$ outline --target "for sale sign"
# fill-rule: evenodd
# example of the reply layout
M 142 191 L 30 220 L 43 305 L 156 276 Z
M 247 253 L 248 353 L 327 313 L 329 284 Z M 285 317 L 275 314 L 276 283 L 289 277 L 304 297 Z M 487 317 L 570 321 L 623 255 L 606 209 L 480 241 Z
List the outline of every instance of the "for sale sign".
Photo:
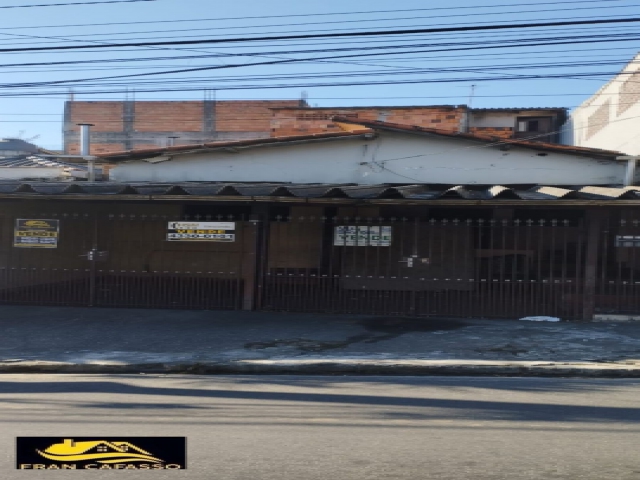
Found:
M 178 222 L 168 222 L 167 241 L 197 241 L 220 242 L 235 242 L 235 231 L 236 229 L 235 222 L 197 222 L 182 221 Z
M 364 226 L 347 225 L 343 226 L 336 226 L 334 236 L 334 246 L 373 246 L 386 247 L 391 245 L 392 233 L 392 226 Z
M 13 246 L 23 248 L 57 248 L 59 237 L 59 220 L 41 219 L 16 219 L 14 231 L 14 237 Z

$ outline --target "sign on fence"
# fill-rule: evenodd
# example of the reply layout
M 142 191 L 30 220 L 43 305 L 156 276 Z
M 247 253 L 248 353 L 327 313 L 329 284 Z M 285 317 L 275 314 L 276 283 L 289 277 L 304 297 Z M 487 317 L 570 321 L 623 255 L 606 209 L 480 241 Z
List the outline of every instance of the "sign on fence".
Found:
M 180 222 L 169 222 L 168 226 L 167 241 L 198 241 L 221 242 L 235 242 L 235 222 L 193 222 L 184 221 Z
M 380 246 L 385 247 L 391 245 L 392 235 L 392 226 L 335 226 L 334 246 Z
M 59 220 L 39 219 L 16 219 L 14 231 L 14 239 L 13 246 L 24 248 L 57 248 L 59 236 Z

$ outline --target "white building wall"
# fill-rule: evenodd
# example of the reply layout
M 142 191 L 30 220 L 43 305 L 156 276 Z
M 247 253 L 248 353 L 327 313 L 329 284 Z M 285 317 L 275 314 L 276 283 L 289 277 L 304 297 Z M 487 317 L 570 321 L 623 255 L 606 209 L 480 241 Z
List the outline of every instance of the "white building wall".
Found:
M 65 173 L 64 167 L 0 167 L 0 180 L 19 180 L 36 178 L 39 179 L 58 179 L 69 175 Z
M 622 72 L 606 84 L 594 95 L 578 107 L 571 115 L 571 124 L 573 128 L 573 138 L 566 138 L 566 142 L 579 146 L 620 151 L 627 154 L 636 155 L 640 154 L 640 54 L 624 68 Z
M 359 138 L 242 149 L 236 153 L 219 151 L 175 156 L 169 161 L 154 163 L 139 160 L 123 163 L 110 171 L 112 180 L 124 182 L 184 182 L 189 181 L 242 182 L 345 183 L 368 184 L 393 183 L 494 184 L 592 185 L 621 184 L 626 167 L 618 162 L 601 160 L 567 154 L 546 152 L 514 147 L 504 151 L 497 146 L 489 146 L 469 140 L 386 132 L 370 140 Z

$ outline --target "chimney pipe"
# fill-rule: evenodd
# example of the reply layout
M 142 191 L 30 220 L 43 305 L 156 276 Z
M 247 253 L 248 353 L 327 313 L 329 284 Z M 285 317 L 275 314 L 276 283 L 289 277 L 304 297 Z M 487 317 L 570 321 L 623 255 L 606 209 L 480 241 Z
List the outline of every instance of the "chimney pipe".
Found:
M 86 123 L 81 123 L 83 124 L 78 124 L 81 128 L 80 142 L 81 148 L 80 154 L 83 156 L 90 156 L 90 127 L 95 125 Z M 95 182 L 95 160 L 88 160 L 88 181 Z

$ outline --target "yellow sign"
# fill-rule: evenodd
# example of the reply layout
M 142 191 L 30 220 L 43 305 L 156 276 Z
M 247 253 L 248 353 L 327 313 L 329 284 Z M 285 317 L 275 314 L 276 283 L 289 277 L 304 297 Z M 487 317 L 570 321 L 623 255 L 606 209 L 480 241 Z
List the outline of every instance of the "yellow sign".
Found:
M 177 222 L 173 221 L 168 223 L 167 241 L 198 241 L 221 242 L 235 242 L 235 234 L 236 226 L 235 222 L 209 222 L 183 221 Z
M 57 248 L 59 235 L 59 220 L 23 219 L 17 219 L 14 230 L 14 239 L 13 246 L 23 248 Z

